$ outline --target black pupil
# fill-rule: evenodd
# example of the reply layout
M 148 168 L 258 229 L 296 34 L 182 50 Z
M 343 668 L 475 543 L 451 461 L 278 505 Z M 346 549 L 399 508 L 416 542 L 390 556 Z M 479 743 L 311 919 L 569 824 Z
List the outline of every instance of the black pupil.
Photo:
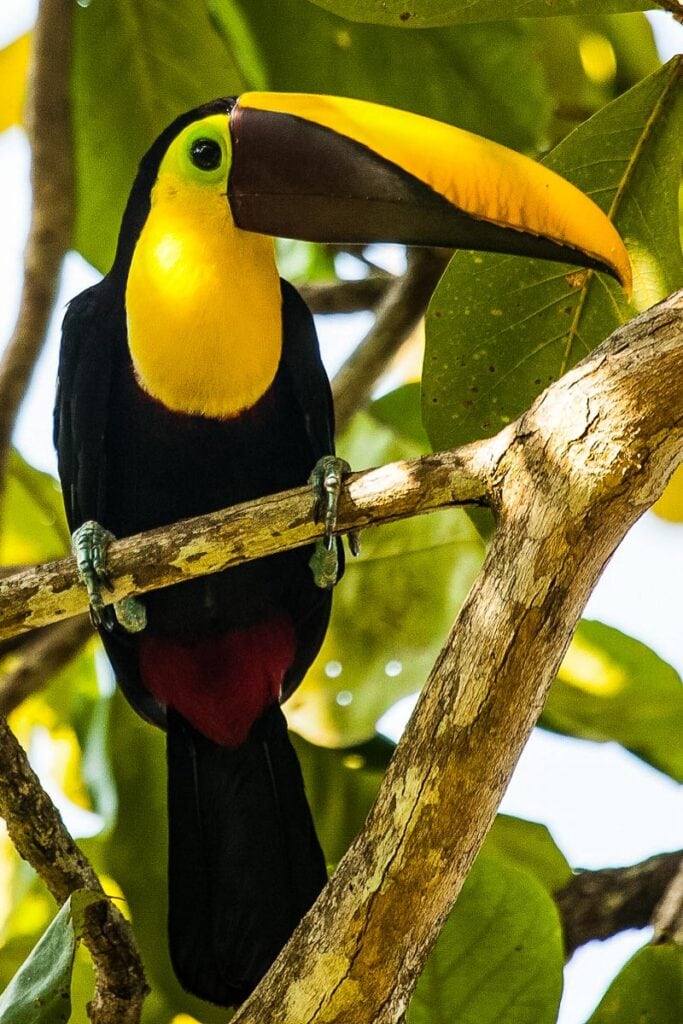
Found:
M 195 166 L 202 170 L 208 171 L 217 169 L 220 165 L 222 160 L 222 149 L 218 142 L 212 139 L 205 138 L 201 138 L 193 141 L 190 151 L 190 156 Z

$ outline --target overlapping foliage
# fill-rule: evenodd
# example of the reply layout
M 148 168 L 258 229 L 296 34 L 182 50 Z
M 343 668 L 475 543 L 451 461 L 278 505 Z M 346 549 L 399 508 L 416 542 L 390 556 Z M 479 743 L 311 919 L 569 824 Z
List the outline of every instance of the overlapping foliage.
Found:
M 629 244 L 637 278 L 631 307 L 615 286 L 592 273 L 578 276 L 546 264 L 462 253 L 455 256 L 430 306 L 422 397 L 425 425 L 434 446 L 453 445 L 494 432 L 617 325 L 683 283 L 676 211 L 683 119 L 679 61 L 660 69 L 644 16 L 608 16 L 645 7 L 639 0 L 510 4 L 416 1 L 407 4 L 369 0 L 214 0 L 160 4 L 151 0 L 97 0 L 75 11 L 73 110 L 78 193 L 75 247 L 96 266 L 107 269 L 136 162 L 152 138 L 176 113 L 214 96 L 258 88 L 343 93 L 401 106 L 453 122 L 538 156 L 560 141 L 547 160 L 610 211 Z M 316 820 L 329 861 L 336 862 L 363 822 L 392 749 L 375 731 L 378 719 L 399 697 L 418 690 L 481 561 L 485 544 L 463 512 L 449 512 L 392 526 L 364 539 L 363 557 L 348 569 L 325 646 L 290 710 Z M 43 759 L 43 775 L 61 799 L 109 893 L 125 897 L 152 987 L 143 1018 L 150 1024 L 167 1024 L 183 1011 L 209 1023 L 226 1015 L 185 995 L 173 977 L 165 944 L 165 815 L 163 739 L 125 706 L 89 645 L 66 669 L 12 713 L 12 724 L 24 744 Z M 543 1024 L 555 1021 L 561 989 L 562 936 L 552 895 L 569 880 L 570 867 L 543 827 L 500 817 L 435 949 L 410 1008 L 408 1020 Z M 596 741 L 614 740 L 673 778 L 681 778 L 682 687 L 674 670 L 641 644 L 598 623 L 583 623 L 558 678 L 542 720 L 544 727 Z M 39 1021 L 68 1020 L 69 975 L 73 1021 L 84 1022 L 91 968 L 79 951 L 72 909 L 64 909 L 45 932 L 54 910 L 41 884 L 0 838 L 0 987 L 29 959 L 0 1004 L 0 1021 L 12 1022 L 40 1002 Z M 68 536 L 55 483 L 14 455 L 4 499 L 0 555 L 5 565 L 42 561 L 67 552 Z M 680 948 L 645 948 L 623 971 L 590 1020 L 595 1024 L 679 1020 L 683 1009 Z M 420 388 L 408 381 L 355 419 L 339 446 L 356 468 L 422 452 L 428 443 L 420 419 Z M 0 53 L 0 80 L 9 102 L 0 129 L 19 119 L 27 46 L 22 42 Z M 330 255 L 302 262 L 310 273 L 330 274 Z M 668 518 L 682 519 L 680 490 L 668 507 Z M 13 667 L 11 650 L 0 662 L 0 673 Z M 41 976 L 37 994 L 26 982 Z

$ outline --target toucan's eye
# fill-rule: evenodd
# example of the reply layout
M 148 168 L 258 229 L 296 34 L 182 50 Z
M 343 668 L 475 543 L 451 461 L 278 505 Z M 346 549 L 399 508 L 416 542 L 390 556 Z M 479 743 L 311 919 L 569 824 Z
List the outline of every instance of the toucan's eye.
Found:
M 221 146 L 216 140 L 209 138 L 198 138 L 192 144 L 190 148 L 190 157 L 194 165 L 201 170 L 208 171 L 215 170 L 220 167 L 223 157 L 223 152 Z

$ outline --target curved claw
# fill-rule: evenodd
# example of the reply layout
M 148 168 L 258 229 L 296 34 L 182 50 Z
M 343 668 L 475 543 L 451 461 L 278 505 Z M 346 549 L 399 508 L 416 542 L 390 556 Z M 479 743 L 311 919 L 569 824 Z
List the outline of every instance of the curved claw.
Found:
M 316 585 L 324 589 L 329 589 L 335 586 L 340 576 L 340 561 L 337 542 L 334 536 L 337 520 L 338 505 L 343 477 L 351 471 L 351 467 L 345 460 L 333 455 L 327 455 L 318 460 L 309 478 L 314 490 L 314 517 L 317 522 L 324 521 L 325 530 L 323 538 L 316 542 L 315 549 L 309 563 Z M 358 553 L 359 547 L 357 530 L 349 534 L 349 542 L 351 550 L 354 555 Z
M 90 618 L 96 628 L 112 629 L 114 624 L 111 616 L 107 614 L 102 594 L 103 590 L 114 591 L 113 583 L 106 569 L 106 555 L 109 544 L 115 539 L 113 534 L 95 521 L 88 520 L 72 533 L 72 550 L 76 560 L 78 569 L 88 592 L 90 607 Z M 138 632 L 146 627 L 146 611 L 144 605 L 134 598 L 128 597 L 114 604 L 113 608 L 116 619 L 127 632 Z
M 102 595 L 103 587 L 111 591 L 113 587 L 112 582 L 106 571 L 106 549 L 113 538 L 112 534 L 95 521 L 88 520 L 72 533 L 72 551 L 76 559 L 79 572 L 88 592 L 91 620 L 95 626 L 103 626 L 103 612 L 105 607 Z

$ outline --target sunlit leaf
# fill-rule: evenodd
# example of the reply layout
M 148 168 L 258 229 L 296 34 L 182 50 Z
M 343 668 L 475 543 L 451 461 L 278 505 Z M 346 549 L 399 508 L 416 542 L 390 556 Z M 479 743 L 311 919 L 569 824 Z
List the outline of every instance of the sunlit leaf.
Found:
M 10 455 L 4 491 L 0 505 L 0 520 L 3 526 L 0 536 L 0 564 L 17 565 L 40 562 L 64 556 L 69 550 L 70 537 L 64 514 L 61 494 L 57 483 L 53 477 L 30 466 L 14 449 Z
M 481 564 L 484 547 L 467 517 L 459 510 L 446 510 L 365 531 L 361 538 L 361 556 L 357 559 L 348 558 L 345 576 L 335 592 L 331 624 L 320 653 L 302 684 L 285 705 L 292 726 L 310 741 L 328 746 L 351 746 L 373 737 L 377 720 L 398 699 L 422 687 L 459 608 Z M 415 455 L 420 448 L 383 427 L 367 415 L 358 416 L 338 446 L 341 454 L 357 469 Z
M 549 140 L 552 145 L 611 100 L 657 70 L 661 66 L 650 23 L 641 13 L 613 15 L 591 12 L 571 17 L 539 19 L 533 22 L 533 31 L 537 40 L 537 54 L 543 65 L 547 82 L 554 99 L 554 114 Z
M 260 53 L 258 84 L 250 82 L 251 55 L 241 70 L 251 87 L 262 88 L 264 77 L 270 89 L 347 95 L 400 107 L 445 120 L 521 149 L 534 149 L 550 114 L 550 104 L 540 67 L 534 59 L 532 32 L 526 25 L 501 22 L 494 27 L 482 26 L 408 33 L 381 26 L 355 24 L 297 0 L 210 0 L 210 6 L 227 39 L 231 39 L 231 21 L 237 9 Z M 239 32 L 231 46 L 236 59 L 240 60 Z
M 572 877 L 571 867 L 552 837 L 547 827 L 542 824 L 503 814 L 498 814 L 484 844 L 483 850 L 484 854 L 496 854 L 532 873 L 551 894 L 562 888 Z
M 584 620 L 580 623 L 571 646 L 551 690 L 540 722 L 543 726 L 566 734 L 596 741 L 617 741 L 641 758 L 679 781 L 683 781 L 683 684 L 677 672 L 644 644 L 602 623 Z
M 240 93 L 243 83 L 232 56 L 213 25 L 205 5 L 183 0 L 160 6 L 153 0 L 99 0 L 88 5 L 74 7 L 73 128 L 78 189 L 75 246 L 83 256 L 101 270 L 109 269 L 124 207 L 140 158 L 163 128 L 179 113 L 216 97 Z
M 430 451 L 429 440 L 422 424 L 420 402 L 420 383 L 412 382 L 390 392 L 373 402 L 370 410 L 371 414 L 375 419 L 391 428 L 394 432 L 410 441 L 418 447 L 420 451 L 425 453 Z
M 617 976 L 587 1024 L 679 1024 L 683 1017 L 683 948 L 675 945 L 649 945 L 638 951 Z
M 29 34 L 25 34 L 4 48 L 0 52 L 0 93 L 2 100 L 0 107 L 0 132 L 22 122 L 30 52 L 31 38 Z
M 592 0 L 554 0 L 553 4 L 544 0 L 508 0 L 503 10 L 496 0 L 393 0 L 311 0 L 318 6 L 355 21 L 420 29 L 436 26 L 484 21 L 498 21 L 502 18 L 535 18 L 583 12 L 591 13 L 595 6 Z M 643 0 L 601 0 L 600 8 L 604 13 L 647 9 L 649 5 Z
M 435 293 L 428 311 L 423 400 L 424 423 L 435 447 L 445 447 L 493 434 L 528 407 L 534 397 L 638 310 L 646 308 L 682 284 L 683 274 L 677 219 L 683 113 L 683 92 L 680 88 L 681 61 L 675 60 L 602 110 L 563 141 L 545 163 L 588 193 L 604 209 L 610 211 L 629 249 L 634 268 L 634 301 L 629 305 L 617 283 L 593 272 L 566 276 L 568 267 L 519 258 L 461 252 L 455 256 Z
M 65 1024 L 71 1019 L 71 977 L 77 941 L 83 929 L 85 909 L 102 898 L 100 894 L 80 889 L 69 897 L 0 998 L 0 1024 Z
M 554 1024 L 562 988 L 563 950 L 560 924 L 556 908 L 546 889 L 529 873 L 499 857 L 480 855 L 469 875 L 420 978 L 408 1011 L 408 1024 L 520 1024 Z

